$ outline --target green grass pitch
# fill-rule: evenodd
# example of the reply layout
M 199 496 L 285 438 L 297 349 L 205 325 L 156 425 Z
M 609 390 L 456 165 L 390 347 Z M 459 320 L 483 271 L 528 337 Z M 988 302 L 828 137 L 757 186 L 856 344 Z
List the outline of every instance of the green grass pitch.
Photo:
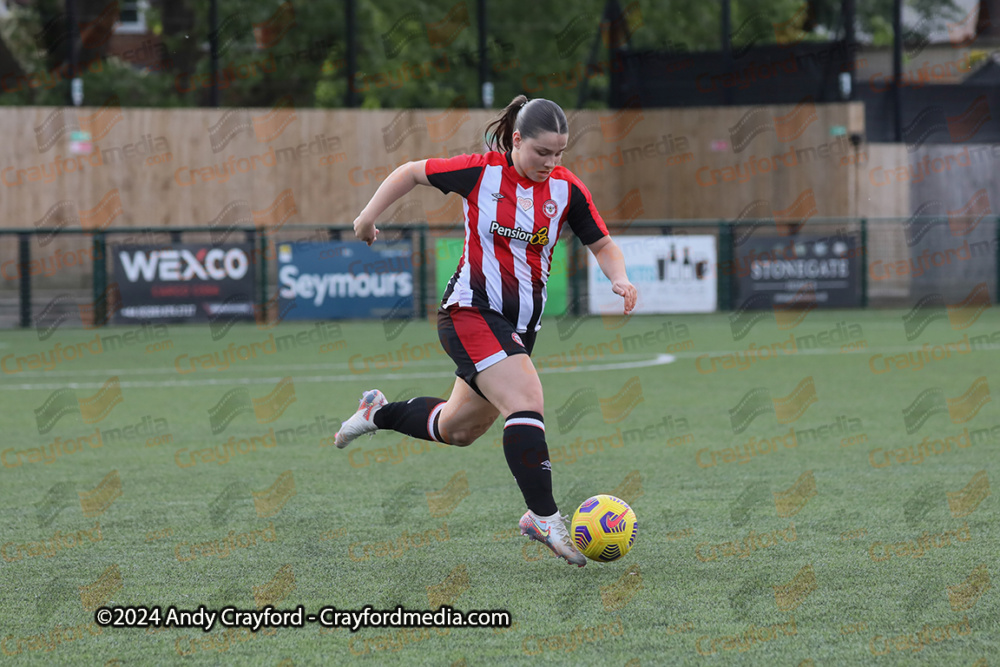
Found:
M 595 493 L 615 493 L 632 504 L 640 530 L 633 550 L 617 563 L 570 567 L 542 552 L 515 531 L 525 505 L 504 461 L 499 423 L 468 448 L 444 447 L 382 431 L 341 451 L 332 446 L 332 435 L 366 388 L 380 388 L 390 400 L 423 395 L 447 396 L 455 376 L 429 322 L 283 323 L 268 329 L 252 325 L 85 329 L 0 332 L 2 428 L 0 479 L 0 662 L 17 664 L 478 665 L 492 664 L 655 665 L 983 665 L 1000 650 L 998 503 L 1000 412 L 990 394 L 1000 391 L 1000 317 L 994 307 L 976 317 L 919 312 L 916 324 L 904 311 L 812 311 L 799 321 L 720 314 L 545 320 L 533 355 L 542 377 L 555 497 L 564 514 Z M 509 610 L 511 629 L 457 628 L 437 630 L 291 628 L 265 631 L 99 628 L 93 623 L 96 605 L 152 605 L 193 609 L 278 607 L 407 609 Z

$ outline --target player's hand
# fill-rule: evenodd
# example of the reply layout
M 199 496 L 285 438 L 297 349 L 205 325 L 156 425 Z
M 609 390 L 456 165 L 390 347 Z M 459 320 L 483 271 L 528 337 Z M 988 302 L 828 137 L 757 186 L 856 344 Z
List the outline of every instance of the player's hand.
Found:
M 377 238 L 379 231 L 375 226 L 374 222 L 363 220 L 360 215 L 354 222 L 354 228 L 357 238 L 363 241 L 370 247 Z
M 615 293 L 624 298 L 624 314 L 628 315 L 635 307 L 637 300 L 637 289 L 628 279 L 616 281 L 612 284 L 612 289 Z

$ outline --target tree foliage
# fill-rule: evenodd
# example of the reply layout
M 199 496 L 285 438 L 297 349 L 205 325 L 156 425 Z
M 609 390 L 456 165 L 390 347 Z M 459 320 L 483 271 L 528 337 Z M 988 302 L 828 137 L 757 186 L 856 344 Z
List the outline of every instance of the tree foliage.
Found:
M 267 107 L 286 99 L 301 108 L 346 106 L 348 86 L 353 84 L 358 105 L 364 108 L 443 108 L 456 105 L 481 106 L 477 0 L 385 0 L 356 3 L 357 74 L 351 83 L 347 81 L 345 0 L 291 0 L 280 5 L 276 0 L 218 0 L 220 105 Z M 683 0 L 618 0 L 622 17 L 602 26 L 606 0 L 579 0 L 556 11 L 540 10 L 537 2 L 526 0 L 487 1 L 488 80 L 494 84 L 494 107 L 501 107 L 518 94 L 552 99 L 567 108 L 606 106 L 612 68 L 611 47 L 698 52 L 719 49 L 722 42 L 721 3 Z M 169 66 L 163 71 L 142 70 L 110 57 L 98 71 L 83 70 L 88 105 L 117 94 L 123 106 L 198 106 L 208 104 L 211 81 L 209 50 L 209 0 L 165 0 L 151 10 L 149 22 L 165 48 Z M 731 0 L 730 36 L 735 49 L 776 41 L 825 40 L 843 34 L 840 0 Z M 4 25 L 4 40 L 29 72 L 46 73 L 65 61 L 65 43 L 58 43 L 58 32 L 44 29 L 60 17 L 61 0 L 41 0 L 17 13 L 15 29 Z M 878 45 L 891 40 L 893 0 L 857 0 L 857 33 Z M 910 37 L 961 18 L 953 0 L 906 0 L 919 22 L 909 29 Z M 67 82 L 51 86 L 25 86 L 1 95 L 6 104 L 64 104 Z M 79 0 L 84 19 L 107 5 L 106 0 Z

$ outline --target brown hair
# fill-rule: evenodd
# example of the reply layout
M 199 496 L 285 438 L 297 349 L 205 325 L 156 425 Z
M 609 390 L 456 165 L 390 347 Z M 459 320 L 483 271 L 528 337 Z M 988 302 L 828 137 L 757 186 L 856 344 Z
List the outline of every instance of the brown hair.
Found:
M 559 105 L 547 99 L 537 98 L 530 101 L 523 95 L 518 95 L 507 105 L 496 119 L 487 126 L 487 147 L 498 152 L 506 152 L 513 149 L 513 133 L 516 129 L 526 139 L 535 137 L 544 132 L 554 132 L 558 134 L 568 134 L 568 124 L 565 114 Z

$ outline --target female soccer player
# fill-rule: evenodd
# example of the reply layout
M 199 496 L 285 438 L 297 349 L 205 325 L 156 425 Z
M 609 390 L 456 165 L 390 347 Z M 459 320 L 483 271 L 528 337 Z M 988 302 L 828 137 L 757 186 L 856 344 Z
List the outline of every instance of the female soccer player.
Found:
M 483 155 L 463 155 L 448 159 L 430 159 L 402 164 L 385 180 L 353 224 L 357 237 L 370 245 L 377 239 L 376 218 L 417 184 L 434 186 L 446 194 L 455 191 L 464 198 L 465 242 L 462 258 L 446 289 L 438 313 L 438 333 L 443 348 L 457 365 L 455 385 L 449 399 L 423 397 L 389 404 L 380 390 L 365 391 L 357 413 L 343 423 L 334 440 L 341 449 L 362 434 L 386 428 L 417 438 L 466 447 L 486 432 L 499 414 L 504 417 L 503 445 L 505 457 L 529 508 L 520 521 L 521 533 L 548 546 L 556 555 L 582 567 L 587 559 L 575 548 L 553 498 L 549 456 L 545 438 L 542 387 L 530 357 L 543 310 L 553 248 L 565 222 L 596 257 L 614 292 L 624 298 L 624 314 L 632 312 L 638 292 L 627 278 L 623 255 L 611 237 L 584 184 L 560 164 L 568 139 L 568 124 L 563 110 L 554 102 L 517 96 L 487 128 L 491 150 Z

